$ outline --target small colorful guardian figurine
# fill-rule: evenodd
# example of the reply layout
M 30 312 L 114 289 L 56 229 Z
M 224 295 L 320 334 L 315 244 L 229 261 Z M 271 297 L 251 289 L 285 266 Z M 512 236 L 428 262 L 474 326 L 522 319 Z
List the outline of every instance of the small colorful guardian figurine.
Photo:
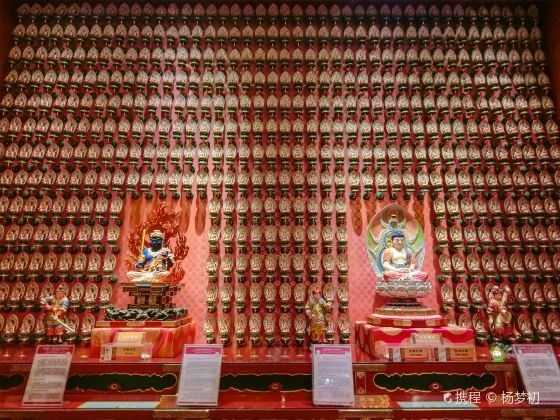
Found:
M 326 335 L 327 324 L 325 316 L 325 313 L 330 310 L 330 304 L 326 301 L 322 295 L 320 286 L 317 284 L 311 288 L 311 294 L 305 306 L 305 314 L 308 319 L 308 325 L 307 329 L 311 343 L 316 344 L 325 343 L 327 342 Z

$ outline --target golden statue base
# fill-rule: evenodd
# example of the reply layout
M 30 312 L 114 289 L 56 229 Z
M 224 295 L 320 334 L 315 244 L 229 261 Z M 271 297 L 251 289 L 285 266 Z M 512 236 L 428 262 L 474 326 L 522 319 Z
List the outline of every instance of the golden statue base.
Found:
M 417 328 L 445 326 L 445 322 L 444 317 L 439 314 L 436 310 L 429 308 L 413 299 L 395 299 L 379 308 L 375 309 L 374 313 L 367 317 L 368 323 L 375 326 L 384 327 L 410 327 Z
M 171 301 L 173 296 L 181 290 L 182 285 L 178 283 L 127 283 L 129 282 L 119 284 L 123 291 L 127 293 L 134 298 L 134 303 L 128 305 L 128 309 L 163 309 L 174 308 L 175 306 Z

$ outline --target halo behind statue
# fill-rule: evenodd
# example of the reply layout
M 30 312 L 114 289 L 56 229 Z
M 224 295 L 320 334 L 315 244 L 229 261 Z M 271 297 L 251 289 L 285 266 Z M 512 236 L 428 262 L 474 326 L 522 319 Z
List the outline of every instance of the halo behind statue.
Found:
M 419 269 L 422 266 L 425 254 L 424 239 L 424 233 L 419 223 L 403 208 L 396 204 L 390 204 L 376 213 L 369 223 L 366 238 L 366 246 L 369 260 L 373 270 L 377 278 L 382 279 L 384 270 L 382 262 L 383 251 L 391 246 L 391 236 L 397 231 L 402 231 L 405 235 L 405 248 L 411 249 L 416 260 L 416 264 Z

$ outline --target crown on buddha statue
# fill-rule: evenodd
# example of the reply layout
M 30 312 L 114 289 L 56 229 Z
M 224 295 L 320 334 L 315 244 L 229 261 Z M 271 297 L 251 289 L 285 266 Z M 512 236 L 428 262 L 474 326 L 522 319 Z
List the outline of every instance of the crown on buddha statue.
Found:
M 390 237 L 391 239 L 400 238 L 405 238 L 405 233 L 400 229 L 395 229 L 390 233 Z

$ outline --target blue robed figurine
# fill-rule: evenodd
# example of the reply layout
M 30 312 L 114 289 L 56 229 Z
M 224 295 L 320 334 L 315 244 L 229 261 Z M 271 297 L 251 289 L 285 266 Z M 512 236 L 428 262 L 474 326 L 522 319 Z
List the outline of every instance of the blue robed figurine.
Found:
M 168 281 L 171 274 L 169 271 L 174 264 L 174 256 L 170 249 L 163 246 L 165 237 L 162 231 L 155 230 L 149 235 L 150 246 L 143 249 L 135 266 L 137 270 L 127 272 L 127 278 L 133 282 L 164 282 Z

